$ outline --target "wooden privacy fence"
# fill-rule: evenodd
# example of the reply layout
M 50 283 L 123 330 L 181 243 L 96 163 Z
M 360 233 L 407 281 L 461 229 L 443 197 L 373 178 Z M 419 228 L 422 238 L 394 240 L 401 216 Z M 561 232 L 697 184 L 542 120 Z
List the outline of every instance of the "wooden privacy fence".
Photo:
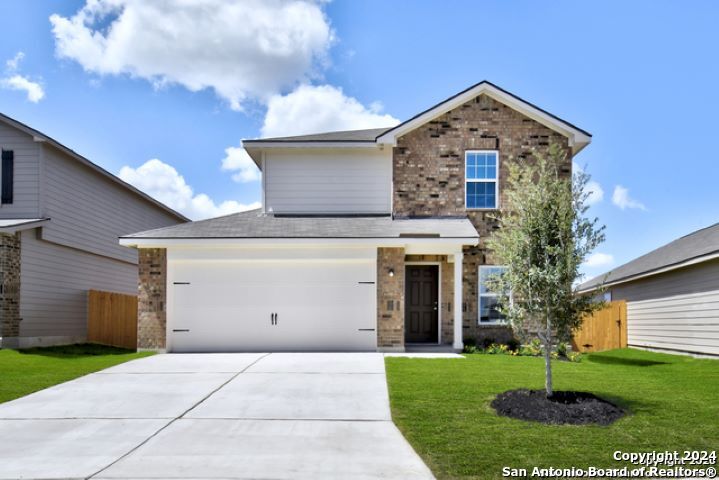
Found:
M 127 348 L 135 349 L 137 345 L 137 296 L 102 291 L 90 290 L 88 294 L 88 342 Z
M 573 336 L 573 349 L 576 351 L 587 352 L 593 352 L 618 348 L 623 348 L 627 346 L 626 301 L 610 301 L 605 309 L 600 310 L 585 318 L 581 329 Z

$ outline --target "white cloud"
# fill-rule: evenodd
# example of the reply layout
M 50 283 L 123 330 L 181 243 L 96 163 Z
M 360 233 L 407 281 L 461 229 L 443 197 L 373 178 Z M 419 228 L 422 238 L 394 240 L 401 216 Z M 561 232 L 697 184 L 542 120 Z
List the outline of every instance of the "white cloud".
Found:
M 593 205 L 598 203 L 602 201 L 604 197 L 604 192 L 600 184 L 594 180 L 590 180 L 586 185 L 585 189 L 589 194 L 586 200 L 587 205 Z
M 593 268 L 606 267 L 612 265 L 614 262 L 614 258 L 612 254 L 601 253 L 597 252 L 590 255 L 587 259 L 584 264 L 586 267 Z
M 400 121 L 388 114 L 382 114 L 382 105 L 376 102 L 366 107 L 353 97 L 346 96 L 340 88 L 329 85 L 314 86 L 310 85 L 302 85 L 288 95 L 274 95 L 269 99 L 267 111 L 261 133 L 263 137 L 297 135 L 327 131 L 349 130 L 382 127 L 392 127 Z
M 20 63 L 24 58 L 25 54 L 20 51 L 13 58 L 6 60 L 6 76 L 0 79 L 0 88 L 11 90 L 21 91 L 25 93 L 29 101 L 33 103 L 38 103 L 45 95 L 42 83 L 32 80 L 27 76 L 17 73 Z
M 12 58 L 7 60 L 6 62 L 6 66 L 9 71 L 13 72 L 17 70 L 21 61 L 22 61 L 25 55 L 24 52 L 20 51 L 16 53 L 16 55 Z
M 591 206 L 600 202 L 604 199 L 604 191 L 599 182 L 590 179 L 585 186 L 585 192 L 589 194 L 586 200 L 586 204 Z M 579 173 L 584 172 L 584 169 L 577 164 L 573 162 L 573 168 L 575 172 Z
M 240 147 L 229 147 L 225 149 L 226 156 L 222 161 L 222 170 L 237 172 L 232 175 L 232 179 L 239 183 L 244 183 L 256 181 L 260 179 L 260 172 L 256 165 L 244 148 Z
M 70 18 L 55 14 L 50 17 L 58 56 L 76 61 L 87 71 L 103 75 L 128 75 L 145 79 L 157 87 L 169 84 L 179 84 L 194 92 L 210 87 L 235 110 L 240 110 L 244 101 L 249 98 L 264 100 L 283 89 L 311 78 L 316 67 L 326 61 L 327 50 L 334 40 L 334 34 L 320 2 L 311 0 L 247 0 L 239 2 L 220 0 L 86 0 L 85 5 Z
M 151 159 L 136 169 L 128 166 L 122 167 L 119 173 L 119 177 L 161 202 L 179 211 L 194 220 L 214 217 L 231 213 L 259 208 L 261 202 L 254 202 L 250 204 L 242 204 L 233 200 L 224 201 L 218 204 L 207 195 L 203 193 L 195 194 L 192 188 L 178 172 L 174 167 L 157 159 Z
M 616 185 L 612 197 L 612 202 L 618 207 L 623 210 L 628 208 L 633 209 L 647 210 L 644 204 L 630 197 L 628 189 L 620 185 Z
M 25 92 L 29 101 L 33 103 L 38 103 L 45 95 L 44 89 L 40 83 L 32 81 L 28 77 L 17 74 L 8 77 L 0 79 L 0 87 L 7 89 L 21 91 Z

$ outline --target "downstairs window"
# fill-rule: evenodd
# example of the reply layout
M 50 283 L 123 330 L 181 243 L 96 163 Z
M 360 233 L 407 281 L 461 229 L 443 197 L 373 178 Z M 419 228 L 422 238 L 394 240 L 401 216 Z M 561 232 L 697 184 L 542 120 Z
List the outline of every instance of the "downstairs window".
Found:
M 491 290 L 488 281 L 492 278 L 502 274 L 506 271 L 506 267 L 502 266 L 479 266 L 479 280 L 478 284 L 479 292 L 479 316 L 478 325 L 499 324 L 506 323 L 506 318 L 501 313 L 499 309 L 500 305 L 500 295 L 495 291 Z

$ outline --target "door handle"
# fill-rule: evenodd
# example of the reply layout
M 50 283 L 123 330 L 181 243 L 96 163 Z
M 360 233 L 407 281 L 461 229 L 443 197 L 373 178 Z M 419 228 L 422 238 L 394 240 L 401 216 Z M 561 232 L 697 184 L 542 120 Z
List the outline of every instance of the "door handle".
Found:
M 278 323 L 278 315 L 279 314 L 275 313 L 275 325 L 279 324 Z
M 278 314 L 276 313 L 271 313 L 271 325 L 277 325 L 277 320 Z

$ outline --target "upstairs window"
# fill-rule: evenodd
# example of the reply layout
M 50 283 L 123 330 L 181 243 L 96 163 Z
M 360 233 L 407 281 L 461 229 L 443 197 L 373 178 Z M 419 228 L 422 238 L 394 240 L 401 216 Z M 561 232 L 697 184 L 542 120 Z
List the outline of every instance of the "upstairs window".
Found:
M 494 278 L 501 275 L 506 271 L 506 267 L 502 266 L 479 266 L 479 324 L 482 325 L 504 323 L 506 320 L 505 316 L 500 312 L 500 296 L 496 291 L 492 291 L 492 287 L 489 285 L 489 281 Z
M 466 209 L 496 209 L 498 196 L 498 151 L 467 151 L 465 154 L 465 177 Z

